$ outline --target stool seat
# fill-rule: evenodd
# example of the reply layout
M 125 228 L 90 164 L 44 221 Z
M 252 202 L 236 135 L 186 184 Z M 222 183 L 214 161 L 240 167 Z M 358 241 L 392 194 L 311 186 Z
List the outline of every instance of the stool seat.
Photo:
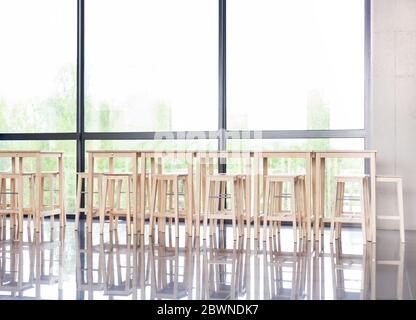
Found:
M 236 174 L 218 173 L 220 174 L 215 174 L 207 175 L 206 178 L 211 180 L 212 181 L 232 181 L 240 179 L 245 179 L 245 176 L 240 174 Z
M 402 177 L 398 176 L 382 175 L 377 175 L 376 177 L 376 181 L 379 182 L 397 182 L 402 181 Z
M 303 177 L 303 175 L 295 174 L 268 174 L 263 176 L 265 177 L 263 178 L 273 179 L 277 178 L 282 179 L 291 179 L 301 177 Z
M 353 174 L 349 175 L 335 175 L 334 178 L 336 180 L 341 181 L 359 181 L 365 178 L 369 178 L 369 175 L 365 174 Z
M 188 174 L 178 173 L 179 174 L 171 173 L 169 174 L 156 174 L 152 175 L 153 178 L 158 179 L 165 179 L 170 180 L 179 179 L 183 179 L 188 178 Z

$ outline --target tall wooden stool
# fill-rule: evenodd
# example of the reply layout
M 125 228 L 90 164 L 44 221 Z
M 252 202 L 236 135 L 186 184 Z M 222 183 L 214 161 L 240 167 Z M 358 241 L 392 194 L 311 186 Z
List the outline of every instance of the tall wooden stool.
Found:
M 137 218 L 134 214 L 132 218 L 131 204 L 132 182 L 132 175 L 127 173 L 103 173 L 102 175 L 103 191 L 102 189 L 103 195 L 101 198 L 100 209 L 100 234 L 103 234 L 104 230 L 104 224 L 105 216 L 109 216 L 110 226 L 110 233 L 114 230 L 115 225 L 113 223 L 114 218 L 122 216 L 126 217 L 126 225 L 127 235 L 131 235 L 131 222 L 133 217 L 133 223 L 134 233 L 136 233 L 137 222 Z M 125 194 L 125 205 L 123 208 L 121 194 Z M 125 186 L 123 191 L 123 184 Z
M 34 175 L 30 174 L 12 173 L 0 173 L 0 213 L 2 216 L 0 220 L 3 233 L 3 239 L 5 239 L 6 217 L 10 216 L 10 235 L 12 238 L 12 232 L 14 232 L 13 238 L 16 240 L 20 239 L 20 235 L 23 231 L 23 219 L 24 215 L 27 215 L 29 219 L 28 223 L 30 224 L 30 218 L 33 218 L 35 213 L 34 192 L 34 188 L 35 184 L 34 179 Z M 26 175 L 29 179 L 29 207 L 24 207 L 24 178 Z
M 59 172 L 42 172 L 40 176 L 41 177 L 40 188 L 40 215 L 37 217 L 36 222 L 39 228 L 41 219 L 43 223 L 45 217 L 50 217 L 50 229 L 53 230 L 54 228 L 54 221 L 55 215 L 60 215 L 60 227 L 63 227 L 65 224 L 65 220 L 64 218 L 65 214 L 59 204 L 59 199 L 57 199 L 56 194 L 59 193 L 59 189 L 56 188 L 56 183 L 59 177 Z
M 269 237 L 272 237 L 272 223 L 277 222 L 292 222 L 293 228 L 293 237 L 295 244 L 298 238 L 297 225 L 299 223 L 301 234 L 304 229 L 302 226 L 302 221 L 306 223 L 305 204 L 306 201 L 305 194 L 306 189 L 304 176 L 298 175 L 267 175 L 265 177 L 264 208 L 262 217 L 263 219 L 263 240 L 266 241 L 267 233 L 267 225 L 269 221 Z M 291 200 L 289 210 L 284 210 L 282 204 L 282 200 L 286 198 Z M 288 184 L 288 192 L 284 194 L 284 184 Z M 302 220 L 302 216 L 305 218 Z
M 206 240 L 208 218 L 210 221 L 210 236 L 213 236 L 214 226 L 218 220 L 232 220 L 234 242 L 237 240 L 237 221 L 238 223 L 240 237 L 244 234 L 242 203 L 243 205 L 242 179 L 245 179 L 245 176 L 234 174 L 215 174 L 206 176 L 205 207 L 203 217 L 204 221 L 203 228 L 203 239 Z M 226 205 L 226 200 L 229 199 L 229 206 Z
M 363 242 L 365 245 L 367 240 L 371 239 L 369 227 L 370 227 L 370 209 L 369 186 L 369 175 L 353 175 L 349 176 L 334 176 L 335 184 L 335 191 L 333 196 L 332 209 L 330 232 L 330 243 L 333 243 L 334 237 L 337 239 L 341 237 L 341 229 L 342 223 L 355 224 L 361 224 L 363 238 Z M 344 211 L 344 201 L 348 201 L 352 202 L 355 201 L 360 203 L 360 210 L 357 212 L 350 212 Z M 346 195 L 345 190 L 345 183 L 350 183 L 358 185 L 358 197 L 353 195 Z
M 77 175 L 77 187 L 76 194 L 75 217 L 75 231 L 77 231 L 79 227 L 79 220 L 81 212 L 83 212 L 87 215 L 91 214 L 92 218 L 99 217 L 99 203 L 101 202 L 100 198 L 102 194 L 102 173 L 95 173 L 94 178 L 98 182 L 93 184 L 97 187 L 97 191 L 92 191 L 96 194 L 98 194 L 98 202 L 97 206 L 93 208 L 93 212 L 91 213 L 87 212 L 87 206 L 81 207 L 81 198 L 82 194 L 86 194 L 88 189 L 85 185 L 85 191 L 82 191 L 82 185 L 83 181 L 86 184 L 88 180 L 88 172 L 78 172 Z
M 190 196 L 190 189 L 188 186 L 188 174 L 156 174 L 152 176 L 150 200 L 150 210 L 149 235 L 153 237 L 155 221 L 156 217 L 158 220 L 158 228 L 163 227 L 162 232 L 164 232 L 165 221 L 168 217 L 170 226 L 173 218 L 175 221 L 175 237 L 179 238 L 179 219 L 183 218 L 185 221 L 186 230 L 189 231 L 188 223 L 192 223 L 192 220 L 188 219 L 190 207 L 188 207 Z M 180 208 L 180 196 L 184 196 L 183 208 Z M 156 207 L 156 199 L 158 199 L 157 208 Z
M 398 208 L 398 215 L 381 215 L 377 216 L 377 220 L 399 220 L 400 239 L 403 243 L 405 242 L 404 219 L 403 199 L 403 195 L 402 178 L 395 176 L 376 176 L 376 182 L 391 183 L 395 183 L 396 185 L 397 198 Z

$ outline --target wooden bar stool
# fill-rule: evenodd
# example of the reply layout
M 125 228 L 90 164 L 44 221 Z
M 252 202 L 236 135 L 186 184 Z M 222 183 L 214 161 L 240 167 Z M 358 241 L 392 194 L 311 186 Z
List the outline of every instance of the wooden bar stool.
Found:
M 280 224 L 282 222 L 292 222 L 293 228 L 293 235 L 294 243 L 296 243 L 298 238 L 297 225 L 299 222 L 300 234 L 302 234 L 302 230 L 306 230 L 302 226 L 303 221 L 306 225 L 306 216 L 305 212 L 306 204 L 306 200 L 305 193 L 306 189 L 305 184 L 305 177 L 301 175 L 267 175 L 265 178 L 264 205 L 263 216 L 263 240 L 266 241 L 267 233 L 267 225 L 269 221 L 269 237 L 272 237 L 272 223 L 277 222 Z M 290 206 L 288 210 L 283 208 L 282 199 L 290 199 Z M 284 184 L 286 184 L 288 189 L 288 193 L 284 193 Z
M 158 228 L 163 227 L 162 232 L 165 232 L 165 224 L 166 218 L 169 218 L 170 228 L 173 219 L 175 219 L 175 237 L 179 238 L 179 219 L 183 218 L 185 221 L 186 230 L 189 230 L 188 224 L 193 222 L 188 220 L 190 207 L 188 206 L 190 197 L 190 189 L 188 186 L 188 174 L 156 174 L 152 176 L 152 180 L 150 198 L 150 211 L 149 236 L 153 237 L 155 221 L 156 217 L 158 220 Z M 184 196 L 183 208 L 180 208 L 180 196 Z
M 34 174 L 9 173 L 0 173 L 0 214 L 2 215 L 2 219 L 0 219 L 1 224 L 1 228 L 3 232 L 3 239 L 5 239 L 6 217 L 10 216 L 10 236 L 16 240 L 20 239 L 20 235 L 23 231 L 23 218 L 25 214 L 29 217 L 28 226 L 30 226 L 30 218 L 33 218 L 35 214 L 34 191 L 35 187 Z M 29 182 L 29 207 L 24 207 L 24 178 L 28 176 Z
M 206 176 L 205 207 L 203 217 L 204 221 L 203 228 L 203 239 L 206 240 L 208 218 L 210 221 L 210 236 L 212 236 L 214 231 L 214 224 L 216 224 L 217 220 L 232 220 L 234 241 L 237 241 L 237 221 L 238 223 L 240 237 L 244 234 L 242 201 L 243 203 L 242 181 L 246 176 L 235 174 L 215 174 Z M 229 204 L 227 207 L 226 202 L 229 198 Z
M 88 172 L 78 172 L 77 175 L 77 187 L 76 194 L 75 217 L 75 231 L 77 231 L 79 227 L 79 218 L 82 211 L 87 215 L 91 214 L 92 218 L 99 217 L 99 203 L 102 202 L 100 198 L 102 194 L 101 190 L 102 190 L 102 173 L 94 173 L 94 178 L 98 182 L 93 184 L 97 187 L 97 191 L 93 191 L 95 195 L 97 193 L 99 198 L 98 201 L 98 206 L 94 207 L 92 213 L 87 212 L 87 206 L 81 207 L 81 198 L 82 194 L 87 194 L 87 191 L 82 191 L 82 185 L 83 181 L 86 184 L 88 180 Z M 85 190 L 89 190 L 88 189 L 85 185 Z M 88 201 L 85 201 L 85 205 L 86 203 Z
M 110 226 L 110 232 L 112 232 L 115 227 L 113 221 L 115 217 L 125 216 L 126 220 L 126 225 L 127 235 L 131 235 L 131 222 L 133 217 L 133 223 L 134 233 L 136 233 L 136 228 L 137 224 L 135 215 L 132 216 L 131 204 L 132 182 L 132 175 L 127 173 L 102 173 L 102 179 L 103 187 L 100 205 L 100 234 L 103 234 L 104 230 L 104 224 L 105 216 L 109 216 Z M 122 200 L 121 195 L 123 192 L 125 196 L 125 206 L 123 207 L 121 202 Z M 123 190 L 123 185 L 125 186 Z
M 364 245 L 368 239 L 371 239 L 369 229 L 370 225 L 369 221 L 370 217 L 369 175 L 352 175 L 350 176 L 334 176 L 335 184 L 335 190 L 332 205 L 332 211 L 330 231 L 330 243 L 333 243 L 334 235 L 337 240 L 341 235 L 341 229 L 342 223 L 357 224 L 361 224 Z M 360 203 L 360 210 L 357 212 L 348 212 L 344 211 L 344 204 L 345 200 L 351 202 L 355 201 Z M 347 196 L 345 192 L 345 183 L 349 183 L 358 185 L 358 196 L 351 195 Z
M 396 187 L 398 207 L 398 215 L 381 215 L 377 216 L 377 220 L 399 220 L 400 239 L 403 243 L 405 242 L 404 219 L 403 199 L 403 195 L 402 178 L 397 176 L 376 176 L 376 182 L 389 183 L 395 183 Z
M 39 226 L 40 218 L 43 222 L 45 217 L 50 217 L 50 229 L 53 230 L 54 228 L 54 221 L 55 215 L 65 215 L 60 206 L 58 197 L 56 196 L 57 192 L 59 197 L 59 187 L 55 186 L 59 178 L 59 172 L 42 172 L 40 176 L 41 178 L 40 187 L 41 185 L 40 200 L 40 214 L 37 218 L 37 225 Z M 60 223 L 60 227 L 63 227 L 65 219 L 61 216 L 59 220 Z M 47 186 L 47 189 L 44 188 Z

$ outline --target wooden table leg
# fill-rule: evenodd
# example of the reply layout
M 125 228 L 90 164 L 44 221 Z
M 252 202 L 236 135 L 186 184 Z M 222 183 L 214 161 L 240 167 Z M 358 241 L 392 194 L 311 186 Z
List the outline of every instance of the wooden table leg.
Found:
M 321 158 L 319 154 L 320 153 L 316 153 L 316 161 L 315 159 L 316 173 L 315 194 L 315 208 L 314 235 L 314 239 L 315 241 L 319 240 L 319 237 L 318 237 L 320 229 L 319 227 L 320 225 L 321 209 L 322 211 L 321 204 L 321 191 L 322 193 L 321 186 L 322 186 L 321 181 L 322 176 L 321 175 Z
M 63 168 L 63 155 L 61 155 L 58 159 L 58 164 L 59 182 L 58 180 L 59 188 L 59 206 L 60 214 L 59 218 L 60 222 L 60 227 L 62 227 L 66 225 L 66 216 L 64 206 L 64 201 L 63 197 L 64 193 L 63 189 L 64 187 Z
M 257 153 L 254 156 L 253 170 L 254 182 L 254 208 L 253 212 L 254 218 L 254 239 L 256 240 L 258 239 L 259 231 L 259 226 L 258 228 L 259 220 L 259 183 L 260 185 L 259 178 L 259 157 Z
M 188 163 L 188 175 L 187 182 L 188 186 L 186 192 L 189 194 L 184 198 L 186 199 L 188 203 L 184 204 L 188 207 L 186 211 L 187 213 L 187 220 L 185 224 L 186 226 L 186 232 L 188 236 L 192 236 L 193 208 L 192 209 L 193 203 L 192 199 L 194 195 L 193 190 L 193 155 L 191 154 L 192 155 L 186 157 L 186 159 Z
M 312 196 L 311 198 L 312 192 L 312 160 L 310 156 L 309 156 L 305 158 L 306 162 L 306 175 L 305 179 L 306 189 L 306 199 L 308 199 L 307 203 L 306 214 L 306 232 L 307 240 L 310 241 L 311 239 L 311 226 L 312 204 Z
M 134 153 L 136 154 L 132 157 L 133 165 L 132 163 L 133 185 L 132 191 L 133 207 L 133 236 L 137 236 L 137 220 L 138 216 L 137 207 L 138 202 L 137 201 L 137 190 L 138 182 L 137 184 L 138 168 L 138 160 L 137 153 Z M 130 221 L 125 221 L 130 224 L 132 222 Z
M 145 153 L 141 153 L 141 176 L 140 201 L 140 235 L 144 235 L 145 224 L 146 208 L 145 202 L 146 198 L 146 155 Z M 148 182 L 148 183 L 150 187 L 150 178 Z M 150 200 L 150 194 L 149 196 L 148 194 L 149 198 Z
M 92 232 L 92 225 L 93 205 L 93 193 L 94 187 L 93 189 L 94 177 L 94 158 L 93 153 L 89 153 L 88 162 L 88 193 L 86 211 L 87 217 L 87 230 L 89 233 Z M 99 192 L 101 191 L 100 189 Z
M 35 187 L 37 195 L 37 201 L 35 201 L 36 210 L 35 219 L 35 232 L 40 232 L 40 224 L 41 216 L 40 218 L 41 212 L 41 203 L 42 203 L 41 199 L 42 195 L 41 184 L 41 160 L 40 153 L 36 158 L 36 169 L 35 173 L 36 177 L 36 185 Z
M 371 219 L 370 217 L 371 233 L 370 231 L 371 237 L 367 239 L 371 240 L 372 237 L 372 242 L 376 243 L 376 156 L 377 155 L 373 154 L 370 159 L 370 171 L 371 187 L 370 185 L 371 193 Z

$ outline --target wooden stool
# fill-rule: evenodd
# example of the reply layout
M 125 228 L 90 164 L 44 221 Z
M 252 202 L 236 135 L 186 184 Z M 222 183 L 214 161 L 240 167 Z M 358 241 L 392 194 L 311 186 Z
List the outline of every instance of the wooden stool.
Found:
M 396 185 L 397 194 L 398 210 L 398 215 L 390 216 L 382 215 L 384 216 L 377 216 L 377 219 L 382 220 L 399 220 L 400 238 L 401 242 L 405 242 L 404 220 L 403 197 L 402 177 L 392 176 L 377 176 L 376 178 L 376 182 L 382 182 L 395 183 Z
M 302 227 L 302 222 L 306 222 L 306 216 L 305 212 L 306 204 L 305 192 L 306 192 L 305 180 L 304 176 L 298 175 L 267 175 L 265 178 L 264 205 L 263 217 L 263 240 L 266 241 L 267 233 L 267 224 L 269 221 L 269 237 L 272 237 L 272 222 L 279 222 L 279 232 L 280 230 L 280 222 L 284 221 L 288 222 L 292 222 L 293 228 L 293 235 L 294 243 L 296 243 L 298 238 L 297 223 L 299 223 L 301 231 L 306 229 Z M 284 210 L 282 206 L 282 199 L 290 197 L 290 210 Z M 287 183 L 289 191 L 288 193 L 283 193 L 283 183 Z
M 38 227 L 37 231 L 39 230 L 40 224 L 41 219 L 43 223 L 45 217 L 50 217 L 50 229 L 53 230 L 54 228 L 54 219 L 55 215 L 62 215 L 59 220 L 61 228 L 65 225 L 65 220 L 64 218 L 65 214 L 61 208 L 60 209 L 59 200 L 55 199 L 55 196 L 58 191 L 59 194 L 59 189 L 55 189 L 55 184 L 58 180 L 59 176 L 59 172 L 42 172 L 40 185 L 41 186 L 40 193 L 40 215 L 36 217 L 36 224 Z M 45 204 L 45 195 L 49 196 L 48 204 Z M 49 189 L 45 189 L 46 181 L 49 181 Z
M 364 244 L 366 243 L 367 239 L 371 239 L 369 230 L 370 224 L 369 222 L 370 216 L 369 180 L 368 175 L 353 175 L 349 176 L 335 176 L 335 191 L 333 196 L 330 232 L 330 243 L 333 243 L 335 234 L 335 239 L 340 238 L 341 232 L 341 227 L 342 223 L 361 224 Z M 359 192 L 358 198 L 352 196 L 346 197 L 345 194 L 345 183 L 353 183 L 358 184 Z M 344 212 L 344 200 L 351 201 L 360 201 L 360 212 Z M 335 233 L 335 228 L 337 229 Z
M 189 217 L 190 213 L 190 209 L 188 206 L 190 195 L 190 191 L 188 187 L 188 174 L 157 174 L 152 176 L 151 192 L 150 199 L 150 209 L 149 236 L 153 237 L 154 230 L 155 218 L 158 218 L 158 228 L 163 227 L 162 232 L 165 232 L 164 223 L 167 217 L 171 227 L 172 219 L 175 219 L 175 237 L 179 238 L 179 219 L 181 218 L 185 219 L 186 230 L 189 231 L 188 223 L 192 223 L 192 218 Z M 179 196 L 184 195 L 184 206 L 181 210 L 180 205 Z M 156 211 L 156 199 L 158 199 L 158 205 Z M 182 191 L 180 191 L 180 185 L 182 185 Z
M 23 231 L 23 217 L 25 213 L 29 219 L 34 217 L 35 212 L 34 191 L 35 182 L 34 181 L 34 175 L 30 174 L 12 173 L 0 173 L 0 214 L 2 215 L 2 219 L 0 219 L 1 228 L 4 232 L 3 237 L 5 240 L 6 216 L 10 215 L 10 235 L 12 238 L 12 231 L 16 231 L 13 237 L 16 240 L 20 239 L 20 235 Z M 29 179 L 29 208 L 24 208 L 24 178 L 26 175 Z M 16 223 L 18 227 L 16 230 Z M 30 224 L 30 219 L 28 223 Z
M 242 181 L 245 177 L 244 175 L 230 174 L 216 174 L 206 176 L 205 206 L 203 218 L 204 220 L 203 229 L 203 238 L 205 241 L 206 237 L 208 219 L 210 219 L 210 236 L 213 236 L 213 230 L 217 220 L 225 220 L 230 219 L 232 220 L 234 241 L 237 241 L 237 222 L 238 220 L 239 231 L 239 235 L 242 236 L 244 232 L 243 229 L 243 210 L 242 206 L 243 202 Z M 228 198 L 230 201 L 230 205 L 227 209 L 226 202 Z M 227 191 L 227 183 L 230 191 Z
M 110 224 L 110 233 L 114 228 L 113 221 L 115 217 L 124 216 L 126 217 L 126 225 L 127 235 L 131 235 L 131 221 L 133 217 L 133 224 L 134 232 L 135 234 L 137 225 L 136 216 L 131 214 L 132 175 L 127 173 L 102 173 L 103 187 L 100 205 L 100 234 L 103 234 L 104 230 L 104 224 L 105 216 L 109 216 Z M 123 192 L 123 183 L 126 187 L 124 192 L 125 196 L 125 208 L 122 208 L 121 203 L 121 195 Z M 109 206 L 106 205 L 108 201 Z
M 91 213 L 87 212 L 87 206 L 81 208 L 81 194 L 87 194 L 87 191 L 82 191 L 82 182 L 86 183 L 88 180 L 88 172 L 78 172 L 77 175 L 77 189 L 76 194 L 75 217 L 75 229 L 77 232 L 79 225 L 79 221 L 80 213 L 83 212 L 87 215 L 92 214 L 92 218 L 99 216 L 99 206 L 93 208 L 93 212 Z M 94 191 L 94 193 L 97 193 L 99 198 L 98 203 L 102 202 L 100 198 L 102 194 L 101 190 L 102 190 L 102 173 L 95 173 L 93 178 L 97 180 L 96 186 L 97 186 L 97 191 Z M 88 190 L 86 186 L 85 185 L 85 190 Z

